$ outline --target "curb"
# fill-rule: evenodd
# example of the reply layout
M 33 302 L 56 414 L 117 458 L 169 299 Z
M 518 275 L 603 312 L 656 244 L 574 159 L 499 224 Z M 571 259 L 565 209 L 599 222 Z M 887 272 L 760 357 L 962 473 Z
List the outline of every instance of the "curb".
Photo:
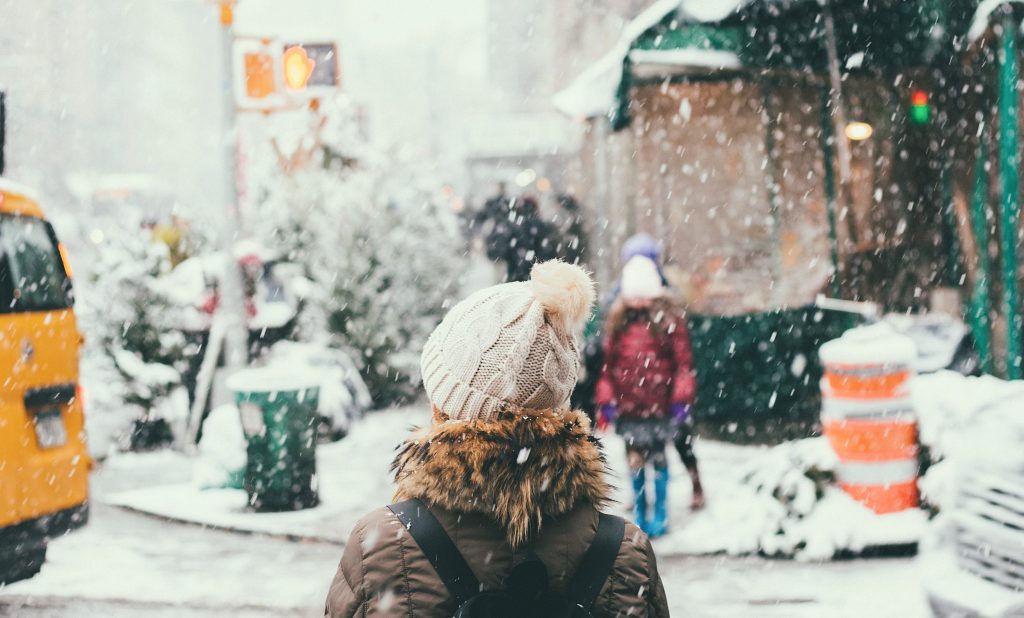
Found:
M 247 536 L 256 536 L 273 539 L 284 540 L 295 543 L 316 543 L 344 547 L 346 542 L 339 539 L 314 535 L 306 535 L 264 531 L 193 520 L 160 514 L 135 507 L 114 503 L 102 502 L 107 506 L 140 515 L 167 522 L 232 533 Z

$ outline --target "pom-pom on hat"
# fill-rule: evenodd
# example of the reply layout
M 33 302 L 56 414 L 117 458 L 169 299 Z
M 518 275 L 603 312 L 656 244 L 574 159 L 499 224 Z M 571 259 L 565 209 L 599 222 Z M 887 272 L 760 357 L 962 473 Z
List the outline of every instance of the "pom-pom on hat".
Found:
M 594 283 L 583 268 L 556 260 L 533 265 L 530 281 L 501 284 L 480 290 L 454 306 L 428 339 L 421 358 L 423 382 L 430 402 L 451 420 L 493 419 L 500 410 L 523 411 L 567 408 L 570 395 L 576 383 L 579 366 L 576 335 L 588 318 L 595 296 Z
M 644 256 L 635 256 L 628 261 L 623 268 L 621 280 L 621 296 L 627 300 L 641 300 L 657 298 L 664 294 L 664 286 L 656 263 Z

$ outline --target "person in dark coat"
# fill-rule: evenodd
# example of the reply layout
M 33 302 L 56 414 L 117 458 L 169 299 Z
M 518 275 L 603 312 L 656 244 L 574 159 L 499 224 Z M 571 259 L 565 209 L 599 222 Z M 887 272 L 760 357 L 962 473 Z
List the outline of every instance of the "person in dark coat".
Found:
M 681 305 L 663 284 L 655 262 L 643 256 L 636 256 L 626 263 L 622 273 L 620 294 L 608 311 L 604 345 L 604 367 L 597 386 L 596 402 L 600 409 L 602 425 L 615 421 L 617 432 L 625 439 L 635 498 L 634 518 L 651 537 L 665 534 L 668 526 L 668 488 L 669 474 L 665 449 L 680 432 L 689 432 L 690 412 L 696 389 L 688 331 Z M 703 493 L 691 447 L 683 460 L 689 470 L 694 487 L 694 507 L 703 506 Z M 653 470 L 655 495 L 653 510 L 649 517 L 646 476 L 649 468 Z
M 502 591 L 514 566 L 530 553 L 546 566 L 544 578 L 550 593 L 563 593 L 581 567 L 599 527 L 600 509 L 612 499 L 601 442 L 592 436 L 586 415 L 568 408 L 578 369 L 576 336 L 594 301 L 593 283 L 581 268 L 555 261 L 535 265 L 529 282 L 506 283 L 481 290 L 454 306 L 428 340 L 421 361 L 424 388 L 432 407 L 431 423 L 404 439 L 394 463 L 396 501 L 417 500 L 436 518 L 484 591 Z M 365 515 L 353 528 L 328 594 L 325 615 L 331 618 L 382 617 L 446 618 L 456 614 L 457 603 L 413 535 L 396 513 L 384 506 Z M 595 618 L 669 618 L 668 604 L 650 540 L 636 525 L 627 522 L 607 577 L 601 585 L 591 612 Z
M 505 237 L 495 237 L 496 253 L 506 264 L 506 281 L 511 282 L 528 280 L 532 266 L 536 263 L 556 258 L 557 231 L 540 217 L 538 202 L 535 198 L 527 196 L 515 199 L 511 205 L 511 212 L 506 225 L 501 230 Z
M 565 194 L 558 196 L 559 211 L 552 221 L 558 233 L 556 252 L 558 258 L 572 264 L 584 264 L 587 258 L 588 242 L 581 205 L 572 195 Z
M 487 199 L 479 210 L 473 216 L 470 226 L 470 232 L 472 236 L 479 236 L 483 238 L 485 251 L 488 258 L 492 260 L 499 260 L 504 259 L 508 234 L 510 211 L 514 202 L 506 193 L 505 183 L 499 183 L 497 194 Z

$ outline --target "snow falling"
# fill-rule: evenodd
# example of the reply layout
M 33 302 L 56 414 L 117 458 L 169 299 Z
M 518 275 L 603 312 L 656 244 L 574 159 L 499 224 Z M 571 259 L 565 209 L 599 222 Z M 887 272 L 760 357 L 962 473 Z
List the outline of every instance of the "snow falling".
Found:
M 597 509 L 626 521 L 591 613 L 596 616 L 1009 616 L 1024 612 L 1024 231 L 1021 192 L 1024 5 L 1006 0 L 818 0 L 365 1 L 275 0 L 0 0 L 0 320 L 0 616 L 453 616 L 457 605 L 419 535 L 433 516 L 472 571 L 456 578 L 508 613 L 543 616 L 553 602 L 587 606 L 569 569 L 601 553 Z

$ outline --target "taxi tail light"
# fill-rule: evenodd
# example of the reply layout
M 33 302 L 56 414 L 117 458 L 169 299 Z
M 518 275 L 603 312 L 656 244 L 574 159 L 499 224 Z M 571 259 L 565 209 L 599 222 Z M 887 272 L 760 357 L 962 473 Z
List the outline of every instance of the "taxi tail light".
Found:
M 58 243 L 58 250 L 67 279 L 73 279 L 73 273 L 70 261 L 66 247 L 63 243 Z

